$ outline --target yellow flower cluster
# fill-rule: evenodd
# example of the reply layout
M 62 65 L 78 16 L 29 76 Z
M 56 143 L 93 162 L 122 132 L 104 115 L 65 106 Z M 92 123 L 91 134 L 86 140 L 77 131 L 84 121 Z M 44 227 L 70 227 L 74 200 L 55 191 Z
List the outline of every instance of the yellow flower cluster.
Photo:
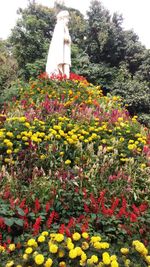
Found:
M 141 254 L 145 260 L 148 265 L 150 265 L 150 255 L 148 255 L 148 250 L 143 243 L 137 240 L 133 241 L 132 245 L 134 246 L 135 250 Z
M 81 116 L 80 113 L 80 108 L 72 110 L 76 116 L 71 118 L 65 114 L 60 117 L 61 113 L 56 114 L 52 117 L 46 118 L 45 122 L 36 118 L 29 122 L 26 117 L 13 117 L 7 118 L 3 125 L 3 127 L 0 131 L 0 161 L 10 164 L 17 163 L 17 159 L 18 153 L 32 145 L 37 147 L 37 156 L 42 162 L 50 157 L 50 143 L 56 144 L 59 150 L 60 162 L 64 161 L 64 165 L 68 166 L 73 163 L 77 164 L 80 160 L 80 158 L 71 160 L 64 154 L 70 151 L 68 149 L 78 150 L 78 148 L 82 146 L 84 148 L 89 145 L 94 145 L 94 149 L 100 147 L 105 147 L 105 151 L 111 154 L 112 157 L 118 153 L 118 157 L 121 162 L 128 162 L 132 155 L 136 153 L 138 156 L 142 151 L 143 147 L 147 142 L 146 133 L 141 131 L 141 133 L 134 129 L 134 122 L 131 123 L 130 119 L 120 115 L 114 124 L 109 121 L 107 117 L 102 121 L 92 115 L 90 119 L 84 119 L 81 106 Z M 88 89 L 85 95 L 86 100 L 88 94 L 88 101 L 92 102 L 95 96 L 100 94 L 90 84 L 90 89 Z M 107 111 L 105 104 L 109 102 L 110 108 L 114 108 L 110 101 L 114 102 L 118 101 L 118 97 L 114 97 L 110 100 L 107 96 L 101 99 L 104 110 Z M 72 95 L 77 96 L 70 88 L 66 93 L 66 98 L 69 94 L 72 98 Z M 146 162 L 141 163 L 141 170 L 145 169 L 147 165 Z M 86 92 L 78 92 L 78 96 Z M 55 92 L 52 92 L 54 98 Z M 46 144 L 49 150 L 46 150 Z M 56 159 L 58 159 L 58 154 Z
M 70 266 L 91 266 L 102 267 L 106 266 L 111 267 L 119 267 L 124 266 L 129 267 L 133 260 L 125 258 L 130 252 L 129 248 L 123 247 L 120 250 L 121 254 L 119 259 L 119 251 L 117 256 L 114 254 L 110 255 L 109 248 L 110 244 L 102 241 L 101 237 L 99 235 L 95 235 L 90 237 L 87 231 L 81 234 L 77 232 L 73 233 L 71 237 L 67 237 L 62 234 L 58 233 L 48 233 L 48 231 L 44 231 L 37 238 L 37 240 L 33 238 L 29 239 L 26 243 L 24 254 L 22 256 L 23 261 L 19 257 L 19 263 L 17 258 L 16 262 L 10 259 L 6 264 L 5 267 L 17 266 L 20 267 L 24 266 L 22 262 L 26 262 L 26 266 L 41 266 L 48 267 L 55 266 L 64 267 L 68 266 L 68 261 Z M 148 254 L 148 249 L 144 246 L 145 245 L 136 239 L 132 244 L 136 252 L 140 253 L 145 263 L 149 266 L 150 264 L 150 257 Z M 12 252 L 16 249 L 14 244 L 10 244 L 9 248 Z M 3 252 L 5 249 L 0 245 L 0 252 Z

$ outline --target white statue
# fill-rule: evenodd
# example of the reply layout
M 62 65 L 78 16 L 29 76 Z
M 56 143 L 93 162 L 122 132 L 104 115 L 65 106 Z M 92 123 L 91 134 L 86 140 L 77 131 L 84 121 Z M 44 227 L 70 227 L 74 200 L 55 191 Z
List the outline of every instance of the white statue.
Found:
M 68 26 L 69 18 L 69 12 L 67 11 L 61 11 L 57 16 L 57 22 L 55 26 L 52 38 L 49 49 L 46 67 L 46 72 L 50 77 L 52 74 L 56 75 L 60 74 L 65 75 L 68 79 L 70 76 L 71 56 L 71 38 L 69 34 Z

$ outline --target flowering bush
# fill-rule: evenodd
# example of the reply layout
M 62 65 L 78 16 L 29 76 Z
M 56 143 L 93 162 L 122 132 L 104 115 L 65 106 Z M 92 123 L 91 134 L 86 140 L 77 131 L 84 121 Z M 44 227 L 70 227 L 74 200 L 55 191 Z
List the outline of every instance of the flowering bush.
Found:
M 102 235 L 107 234 L 110 242 L 118 242 L 117 240 L 125 241 L 132 238 L 141 239 L 146 244 L 148 244 L 150 240 L 146 233 L 150 231 L 149 214 L 149 208 L 147 203 L 142 202 L 138 205 L 128 203 L 125 197 L 108 199 L 107 192 L 103 191 L 99 192 L 98 196 L 88 192 L 85 187 L 82 193 L 77 186 L 70 188 L 68 187 L 51 193 L 51 198 L 39 199 L 34 195 L 29 193 L 29 196 L 24 196 L 24 199 L 14 198 L 9 191 L 5 192 L 0 202 L 1 206 L 0 213 L 0 226 L 1 244 L 10 242 L 15 238 L 16 243 L 24 241 L 23 236 L 30 233 L 37 234 L 48 226 L 48 229 L 61 229 L 62 232 L 69 235 L 76 230 L 82 229 L 84 231 L 90 230 L 92 232 L 96 231 Z M 37 190 L 37 197 L 39 193 Z
M 4 105 L 4 109 L 0 115 L 0 185 L 1 189 L 0 196 L 0 237 L 1 251 L 5 250 L 3 254 L 4 266 L 35 266 L 40 262 L 46 266 L 57 266 L 60 262 L 57 257 L 51 257 L 47 263 L 48 257 L 46 246 L 41 248 L 46 240 L 51 242 L 46 235 L 38 240 L 44 240 L 37 249 L 38 254 L 36 260 L 32 255 L 33 249 L 30 245 L 23 262 L 15 257 L 17 253 L 22 255 L 22 244 L 28 236 L 36 235 L 41 231 L 46 229 L 66 235 L 60 244 L 64 245 L 67 252 L 66 241 L 74 232 L 81 230 L 83 232 L 88 231 L 92 234 L 98 233 L 110 242 L 110 246 L 106 252 L 109 263 L 104 265 L 103 255 L 96 252 L 90 239 L 87 240 L 90 251 L 86 260 L 82 262 L 81 255 L 77 255 L 73 260 L 67 253 L 60 266 L 80 266 L 80 260 L 83 267 L 89 265 L 98 266 L 129 266 L 130 260 L 125 261 L 125 256 L 118 258 L 119 253 L 112 264 L 111 255 L 120 248 L 120 243 L 133 239 L 140 239 L 145 245 L 149 246 L 150 215 L 149 211 L 150 199 L 150 131 L 138 123 L 136 116 L 130 117 L 127 110 L 122 107 L 122 98 L 109 95 L 104 97 L 100 86 L 93 86 L 84 78 L 71 73 L 70 81 L 61 76 L 48 78 L 45 73 L 35 80 L 31 79 L 28 85 L 21 82 L 18 87 L 19 94 L 12 101 Z M 148 263 L 147 253 L 136 257 L 132 247 L 130 259 L 135 265 L 137 261 L 143 267 Z M 11 262 L 7 264 L 5 258 L 8 245 L 15 244 L 9 248 Z M 54 242 L 55 248 L 59 245 Z M 20 248 L 18 252 L 14 247 Z M 111 250 L 111 245 L 115 247 Z M 139 245 L 143 249 L 143 245 Z
M 121 109 L 121 99 L 114 96 L 104 97 L 100 87 L 96 87 L 88 83 L 85 79 L 73 76 L 72 80 L 56 79 L 47 79 L 43 76 L 38 80 L 32 81 L 27 85 L 21 86 L 20 91 L 19 100 L 15 100 L 15 108 L 11 109 L 11 102 L 5 113 L 1 115 L 0 144 L 0 162 L 1 166 L 5 165 L 8 173 L 22 181 L 27 182 L 31 181 L 35 175 L 37 168 L 41 168 L 40 176 L 45 175 L 49 175 L 49 179 L 57 180 L 76 180 L 77 183 L 91 187 L 91 183 L 100 190 L 109 185 L 109 191 L 113 194 L 118 193 L 122 190 L 136 198 L 142 194 L 142 198 L 147 198 L 150 186 L 149 180 L 150 168 L 150 139 L 149 130 L 140 126 L 135 117 L 131 119 L 126 109 Z M 3 171 L 1 176 L 4 176 Z
M 90 236 L 87 232 L 83 232 L 80 234 L 79 232 L 75 232 L 69 237 L 66 236 L 60 233 L 49 233 L 48 231 L 44 231 L 36 238 L 31 238 L 25 243 L 23 248 L 18 248 L 12 243 L 6 249 L 4 246 L 0 246 L 0 251 L 3 262 L 1 266 L 9 267 L 14 266 L 43 266 L 47 267 L 54 266 L 58 266 L 62 267 L 69 266 L 95 266 L 99 267 L 106 266 L 113 267 L 126 266 L 149 266 L 150 262 L 150 255 L 148 255 L 148 250 L 143 243 L 137 240 L 133 240 L 132 245 L 127 245 L 121 246 L 117 248 L 102 239 L 101 236 L 97 235 Z

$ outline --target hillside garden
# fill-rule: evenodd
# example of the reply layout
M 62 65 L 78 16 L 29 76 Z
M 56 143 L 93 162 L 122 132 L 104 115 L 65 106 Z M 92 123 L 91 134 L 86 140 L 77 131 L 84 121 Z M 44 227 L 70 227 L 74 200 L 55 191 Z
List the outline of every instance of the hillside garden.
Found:
M 1 166 L 0 179 L 1 192 L 0 197 L 1 206 L 0 211 L 0 240 L 1 266 L 69 266 L 150 266 L 149 250 L 150 246 L 149 234 L 150 230 L 150 133 L 149 129 L 139 123 L 136 117 L 130 117 L 126 108 L 122 106 L 122 99 L 117 96 L 108 95 L 104 97 L 101 86 L 95 86 L 79 75 L 71 74 L 69 81 L 62 77 L 53 77 L 49 78 L 43 73 L 36 79 L 30 79 L 29 84 L 18 80 L 18 92 L 11 102 L 6 103 L 0 116 L 0 162 Z

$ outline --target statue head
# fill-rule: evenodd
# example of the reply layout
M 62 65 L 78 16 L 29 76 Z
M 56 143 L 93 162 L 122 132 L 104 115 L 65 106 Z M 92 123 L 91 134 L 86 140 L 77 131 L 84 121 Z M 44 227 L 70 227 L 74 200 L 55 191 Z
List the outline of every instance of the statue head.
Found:
M 64 21 L 66 25 L 67 23 L 68 25 L 69 17 L 69 12 L 66 10 L 62 10 L 64 11 L 60 11 L 57 15 L 57 22 L 62 21 Z

